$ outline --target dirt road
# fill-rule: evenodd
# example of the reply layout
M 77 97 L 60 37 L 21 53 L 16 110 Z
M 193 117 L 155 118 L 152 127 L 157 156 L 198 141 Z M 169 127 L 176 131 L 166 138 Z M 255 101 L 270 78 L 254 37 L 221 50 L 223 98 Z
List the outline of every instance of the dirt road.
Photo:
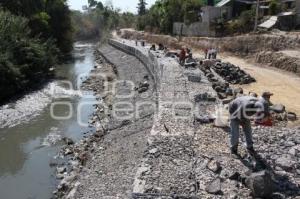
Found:
M 273 103 L 281 103 L 285 105 L 288 111 L 291 111 L 297 113 L 297 115 L 300 115 L 300 77 L 288 72 L 269 67 L 265 67 L 261 65 L 253 63 L 249 60 L 242 59 L 240 58 L 227 55 L 222 55 L 221 57 L 224 62 L 229 62 L 235 65 L 238 65 L 258 81 L 249 85 L 243 85 L 242 88 L 247 92 L 251 91 L 256 92 L 259 94 L 264 90 L 268 90 L 274 93 L 272 100 Z

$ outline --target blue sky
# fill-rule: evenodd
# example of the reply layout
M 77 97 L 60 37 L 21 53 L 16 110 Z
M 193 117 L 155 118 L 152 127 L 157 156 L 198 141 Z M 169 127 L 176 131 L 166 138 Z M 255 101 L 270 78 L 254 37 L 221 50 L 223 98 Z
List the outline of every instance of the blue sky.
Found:
M 130 11 L 136 13 L 137 11 L 137 9 L 136 8 L 139 1 L 140 0 L 112 0 L 114 7 L 121 8 L 123 12 L 124 11 Z M 71 9 L 80 10 L 82 10 L 81 9 L 83 5 L 87 5 L 87 0 L 68 0 L 69 4 L 71 8 Z M 155 3 L 156 0 L 146 0 L 147 4 L 148 2 L 148 7 Z M 104 4 L 105 4 L 106 0 L 104 0 L 100 1 Z

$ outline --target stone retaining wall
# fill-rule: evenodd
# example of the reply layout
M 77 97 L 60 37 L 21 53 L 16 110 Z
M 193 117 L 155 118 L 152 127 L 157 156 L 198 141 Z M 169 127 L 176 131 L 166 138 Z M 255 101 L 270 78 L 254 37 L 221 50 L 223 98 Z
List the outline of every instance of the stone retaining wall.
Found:
M 151 197 L 154 193 L 158 196 L 172 196 L 170 188 L 180 186 L 176 191 L 178 197 L 185 196 L 186 194 L 185 190 L 189 188 L 191 184 L 195 182 L 194 178 L 189 178 L 190 174 L 195 172 L 195 153 L 189 154 L 193 149 L 193 143 L 196 133 L 200 128 L 195 126 L 195 114 L 199 113 L 204 117 L 214 110 L 215 102 L 210 102 L 206 101 L 196 102 L 195 97 L 200 94 L 209 93 L 216 95 L 211 86 L 211 84 L 198 68 L 191 69 L 180 66 L 178 62 L 173 58 L 165 57 L 162 52 L 149 51 L 148 47 L 137 46 L 134 41 L 125 40 L 110 40 L 109 44 L 130 54 L 137 57 L 147 68 L 154 78 L 157 85 L 157 104 L 158 108 L 154 115 L 154 120 L 152 128 L 149 134 L 145 135 L 148 140 L 148 146 L 144 153 L 144 157 L 137 170 L 133 185 L 133 189 L 132 198 L 140 198 Z M 188 80 L 190 75 L 201 77 L 201 82 L 196 82 Z M 162 188 L 156 193 L 147 192 L 158 184 Z M 178 161 L 179 165 L 174 165 L 174 157 Z M 158 153 L 165 154 L 152 158 Z
M 154 80 L 156 91 L 159 86 L 159 81 L 160 83 L 158 76 L 160 69 L 159 70 L 160 67 L 158 61 L 153 53 L 144 49 L 140 48 L 136 48 L 116 40 L 110 39 L 109 42 L 109 44 L 120 50 L 121 50 L 127 53 L 136 57 L 137 58 L 144 64 L 151 76 Z
M 288 56 L 286 54 L 279 52 L 273 53 L 275 52 L 266 51 L 262 51 L 256 55 L 256 62 L 259 63 L 263 64 L 267 64 L 273 67 L 274 67 L 300 75 L 300 67 L 299 58 Z

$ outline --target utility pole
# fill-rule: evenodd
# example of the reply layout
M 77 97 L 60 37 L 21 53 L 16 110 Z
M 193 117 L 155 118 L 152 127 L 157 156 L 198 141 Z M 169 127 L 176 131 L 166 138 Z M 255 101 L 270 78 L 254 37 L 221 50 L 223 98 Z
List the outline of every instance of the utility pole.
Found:
M 260 0 L 257 0 L 256 5 L 256 12 L 255 21 L 254 32 L 256 32 L 257 31 L 258 23 L 259 12 Z

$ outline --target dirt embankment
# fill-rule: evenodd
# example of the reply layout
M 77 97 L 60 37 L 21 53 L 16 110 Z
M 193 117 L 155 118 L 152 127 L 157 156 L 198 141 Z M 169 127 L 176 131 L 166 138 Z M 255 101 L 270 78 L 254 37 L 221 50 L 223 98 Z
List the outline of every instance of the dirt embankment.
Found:
M 126 29 L 122 31 L 122 37 L 128 39 L 146 40 L 153 43 L 161 43 L 171 48 L 177 49 L 183 46 L 187 46 L 193 49 L 202 50 L 211 47 L 217 47 L 222 52 L 226 52 L 231 53 L 237 56 L 245 56 L 253 58 L 256 62 L 281 69 L 296 73 L 300 75 L 300 60 L 299 56 L 294 56 L 294 53 L 286 53 L 289 52 L 298 52 L 300 48 L 300 33 L 295 32 L 291 33 L 275 32 L 267 34 L 249 34 L 232 37 L 213 38 L 199 37 L 182 37 L 181 39 L 165 35 L 158 35 Z

